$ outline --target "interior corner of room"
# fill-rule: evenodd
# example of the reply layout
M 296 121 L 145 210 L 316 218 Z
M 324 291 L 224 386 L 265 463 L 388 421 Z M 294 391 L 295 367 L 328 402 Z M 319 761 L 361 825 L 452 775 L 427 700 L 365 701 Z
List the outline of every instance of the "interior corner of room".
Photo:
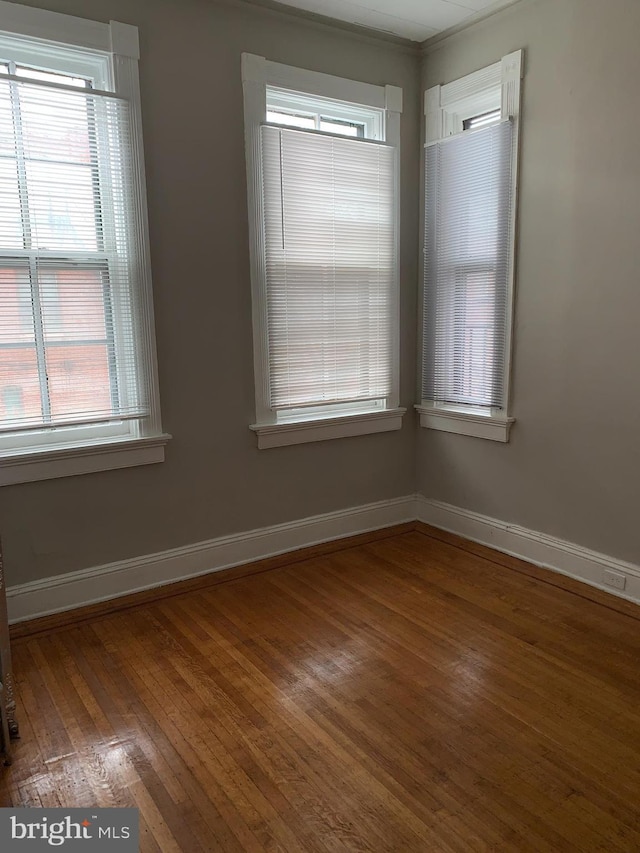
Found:
M 318 600 L 334 593 L 354 554 L 354 588 L 365 583 L 365 572 L 393 562 L 408 602 L 412 585 L 394 560 L 431 561 L 442 613 L 475 571 L 493 592 L 476 594 L 493 633 L 502 618 L 515 620 L 513 648 L 540 664 L 523 590 L 503 610 L 499 591 L 520 580 L 571 634 L 565 595 L 626 619 L 640 601 L 640 556 L 636 516 L 640 483 L 638 364 L 640 173 L 637 167 L 640 6 L 635 0 L 429 0 L 425 1 L 241 0 L 32 0 L 0 4 L 0 193 L 0 387 L 0 525 L 8 615 L 15 638 L 29 636 L 109 618 L 119 627 L 136 608 L 159 602 L 152 618 L 169 623 L 162 597 L 208 589 L 225 578 L 234 581 L 283 570 L 282 600 L 305 599 L 317 571 Z M 43 129 L 29 137 L 33 109 L 55 110 L 54 96 L 63 98 L 70 127 L 88 127 L 86 146 L 59 136 L 55 155 L 39 150 Z M 41 202 L 39 170 L 53 160 L 64 165 L 55 203 Z M 250 590 L 227 625 L 217 642 L 235 649 L 233 619 L 251 618 Z M 37 28 L 58 34 L 50 48 L 66 71 L 47 65 Z M 205 618 L 196 601 L 186 635 L 193 646 Z M 76 18 L 78 43 L 68 45 L 58 15 Z M 67 287 L 71 315 L 87 319 L 68 332 L 60 290 Z M 538 849 L 560 849 L 566 838 L 555 826 Z M 360 614 L 357 602 L 335 632 L 358 644 L 346 623 Z M 416 816 L 397 807 L 405 845 Z M 18 37 L 24 21 L 40 51 L 31 54 Z M 139 290 L 130 293 L 125 264 L 139 271 Z M 72 645 L 64 635 L 54 653 L 67 661 Z M 328 331 L 326 347 L 311 322 L 316 313 Z M 296 838 L 283 829 L 277 844 L 294 851 Z M 37 638 L 20 660 L 44 657 Z M 491 157 L 490 184 L 473 168 Z M 28 391 L 17 391 L 17 370 L 29 372 Z M 443 240 L 467 249 L 453 260 Z M 491 196 L 478 215 L 473 193 Z M 305 276 L 315 258 L 314 288 Z M 103 193 L 107 172 L 117 188 Z
M 72 462 L 79 475 L 24 483 L 25 464 L 1 469 L 9 485 L 0 489 L 0 521 L 11 600 L 26 599 L 30 589 L 72 587 L 79 577 L 133 561 L 166 562 L 189 548 L 203 554 L 212 543 L 323 517 L 354 514 L 359 507 L 416 495 L 451 508 L 446 524 L 467 536 L 466 512 L 488 518 L 482 529 L 503 525 L 562 543 L 560 549 L 586 550 L 630 567 L 626 594 L 633 596 L 638 555 L 634 529 L 637 398 L 630 393 L 635 352 L 633 266 L 635 255 L 632 149 L 634 114 L 625 109 L 633 74 L 623 74 L 613 87 L 586 58 L 589 51 L 605 58 L 609 42 L 596 37 L 597 3 L 576 20 L 573 4 L 523 0 L 465 27 L 444 8 L 434 17 L 443 33 L 427 33 L 420 52 L 418 30 L 396 32 L 404 44 L 348 22 L 319 20 L 315 8 L 290 10 L 245 2 L 126 7 L 141 36 L 140 71 L 159 387 L 164 430 L 174 438 L 128 452 L 116 445 L 107 459 L 93 451 Z M 263 56 L 282 64 L 402 89 L 400 201 L 398 402 L 408 414 L 366 422 L 362 435 L 350 424 L 267 425 L 258 440 L 247 427 L 254 421 L 253 339 L 240 55 Z M 415 309 L 422 285 L 421 239 L 420 142 L 423 135 L 422 93 L 493 64 L 517 46 L 525 51 L 520 149 L 515 298 L 508 421 L 433 409 L 413 411 L 419 379 Z M 607 115 L 630 126 L 605 149 Z M 594 97 L 604 117 L 582 134 Z M 528 559 L 538 558 L 522 537 L 509 545 Z M 150 584 L 180 577 L 150 570 L 142 583 Z M 210 87 L 206 109 L 188 79 Z M 78 604 L 112 591 L 97 582 Z M 607 26 L 614 32 L 630 12 L 625 4 Z M 55 476 L 52 460 L 41 462 L 33 476 Z M 102 19 L 116 18 L 119 6 L 103 0 Z M 603 585 L 603 569 L 576 575 Z M 543 563 L 562 570 L 565 564 L 546 553 Z M 257 440 L 284 445 L 257 452 Z M 171 69 L 166 63 L 165 44 L 171 34 Z M 319 442 L 323 431 L 344 437 Z M 196 570 L 218 567 L 202 558 Z M 621 60 L 632 69 L 634 60 L 626 52 Z M 49 3 L 51 11 L 63 11 L 63 4 Z M 418 428 L 425 419 L 435 428 Z

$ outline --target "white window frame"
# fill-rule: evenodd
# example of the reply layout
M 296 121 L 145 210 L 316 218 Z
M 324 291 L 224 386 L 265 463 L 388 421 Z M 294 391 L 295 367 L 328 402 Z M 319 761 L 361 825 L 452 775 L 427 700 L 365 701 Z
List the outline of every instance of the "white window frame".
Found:
M 75 428 L 54 428 L 30 433 L 9 434 L 0 441 L 0 486 L 154 463 L 164 462 L 165 446 L 171 436 L 162 432 L 151 282 L 151 271 L 138 69 L 139 51 L 137 27 L 113 21 L 107 24 L 67 15 L 31 8 L 0 0 L 0 57 L 5 54 L 20 63 L 93 79 L 95 88 L 114 92 L 128 100 L 131 106 L 136 209 L 143 261 L 140 270 L 142 352 L 144 353 L 150 394 L 150 415 L 144 418 L 107 425 L 90 424 Z
M 464 124 L 466 120 L 500 109 L 502 120 L 511 118 L 514 126 L 513 141 L 513 205 L 511 231 L 506 350 L 503 381 L 505 392 L 505 408 L 488 410 L 478 407 L 440 403 L 423 399 L 416 407 L 422 427 L 506 443 L 509 439 L 511 426 L 516 421 L 510 414 L 510 397 L 515 281 L 515 251 L 516 239 L 518 171 L 521 101 L 521 83 L 524 71 L 524 51 L 519 50 L 504 57 L 498 62 L 448 84 L 436 86 L 426 91 L 424 99 L 425 127 L 425 140 L 427 144 L 464 132 Z M 424 330 L 421 322 L 419 331 L 420 351 L 422 351 Z
M 260 146 L 260 127 L 266 120 L 268 90 L 283 90 L 282 106 L 286 107 L 286 92 L 295 93 L 302 106 L 306 95 L 310 104 L 314 101 L 335 101 L 334 117 L 353 115 L 361 108 L 361 119 L 373 139 L 384 132 L 384 140 L 400 150 L 400 119 L 402 111 L 402 89 L 394 86 L 378 86 L 272 62 L 260 56 L 243 53 L 242 58 L 248 196 L 256 405 L 256 423 L 249 427 L 257 434 L 259 449 L 401 429 L 404 409 L 399 407 L 399 265 L 397 260 L 392 308 L 392 392 L 384 409 L 375 400 L 369 407 L 347 403 L 332 410 L 328 408 L 300 410 L 279 419 L 269 406 L 267 344 L 265 316 L 265 282 L 262 270 L 263 247 L 262 184 Z M 399 176 L 395 194 L 396 241 L 399 241 Z M 382 118 L 377 122 L 375 112 Z

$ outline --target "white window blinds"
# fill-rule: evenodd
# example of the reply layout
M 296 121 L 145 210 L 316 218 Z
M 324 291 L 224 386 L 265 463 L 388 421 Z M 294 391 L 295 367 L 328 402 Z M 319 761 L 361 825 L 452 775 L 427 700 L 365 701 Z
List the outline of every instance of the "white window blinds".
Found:
M 148 390 L 139 367 L 137 279 L 141 262 L 132 196 L 131 135 L 128 103 L 112 95 L 75 87 L 22 81 L 9 75 L 0 77 L 0 432 L 137 418 L 148 412 Z
M 439 402 L 503 409 L 505 395 L 504 381 L 508 323 L 509 279 L 511 246 L 512 168 L 512 123 L 506 120 L 493 126 L 467 132 L 426 146 L 425 274 L 423 364 L 423 399 Z
M 273 412 L 329 404 L 383 400 L 392 392 L 392 322 L 395 273 L 395 221 L 394 204 L 396 149 L 382 143 L 335 137 L 325 134 L 265 126 L 261 127 L 263 182 L 266 317 L 270 406 Z

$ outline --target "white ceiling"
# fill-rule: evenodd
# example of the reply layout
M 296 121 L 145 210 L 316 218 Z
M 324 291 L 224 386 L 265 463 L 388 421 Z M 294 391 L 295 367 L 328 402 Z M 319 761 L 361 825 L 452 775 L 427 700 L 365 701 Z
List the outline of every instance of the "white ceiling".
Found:
M 284 4 L 339 20 L 391 33 L 414 41 L 421 42 L 443 31 L 489 13 L 497 9 L 515 2 L 515 0 L 278 0 Z

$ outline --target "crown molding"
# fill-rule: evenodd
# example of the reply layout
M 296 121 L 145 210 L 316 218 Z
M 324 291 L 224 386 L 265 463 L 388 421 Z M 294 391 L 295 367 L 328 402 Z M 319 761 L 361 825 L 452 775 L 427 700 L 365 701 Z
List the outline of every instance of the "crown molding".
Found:
M 478 12 L 463 22 L 439 33 L 422 42 L 419 48 L 423 57 L 428 55 L 445 44 L 451 39 L 470 28 L 478 24 L 488 20 L 508 10 L 517 5 L 531 2 L 531 0 L 507 0 L 499 6 L 493 6 Z
M 252 7 L 272 16 L 292 18 L 313 27 L 331 31 L 341 30 L 346 34 L 368 43 L 379 45 L 381 41 L 388 47 L 413 56 L 419 56 L 421 48 L 420 42 L 410 40 L 386 31 L 351 23 L 283 4 L 274 0 L 217 0 L 223 4 L 237 7 Z

